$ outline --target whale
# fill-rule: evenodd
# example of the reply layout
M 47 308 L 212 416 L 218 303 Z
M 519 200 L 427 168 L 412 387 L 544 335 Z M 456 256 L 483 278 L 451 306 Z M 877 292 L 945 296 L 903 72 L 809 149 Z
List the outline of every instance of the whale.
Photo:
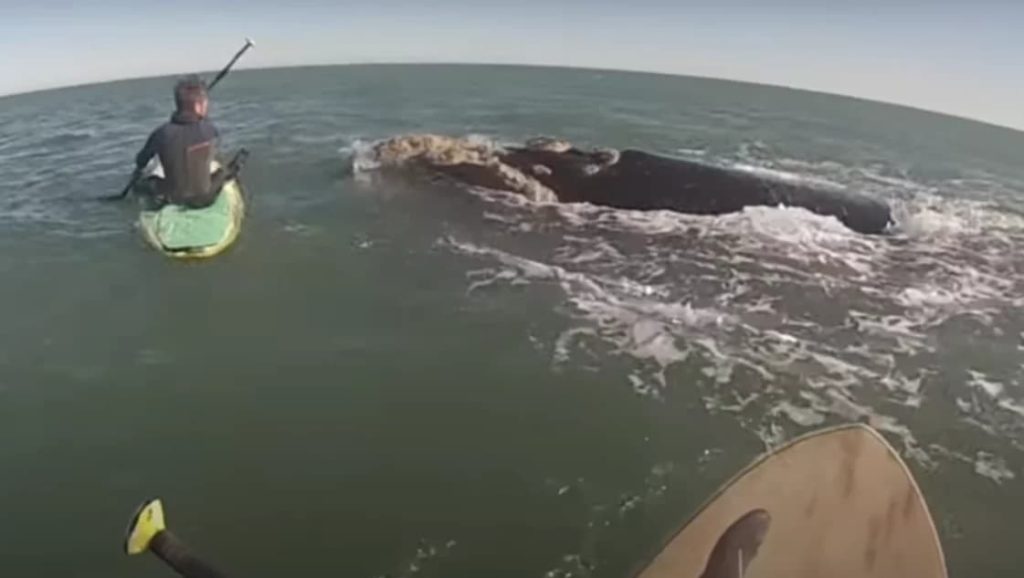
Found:
M 583 203 L 629 210 L 666 210 L 695 215 L 718 215 L 742 211 L 746 206 L 799 207 L 820 215 L 834 217 L 851 230 L 863 234 L 884 234 L 894 225 L 891 207 L 882 200 L 835 185 L 831 186 L 659 155 L 636 149 L 582 149 L 565 140 L 548 137 L 534 138 L 519 146 L 503 146 L 481 139 L 425 134 L 397 136 L 375 143 L 371 154 L 377 165 L 386 168 L 400 167 L 426 171 L 464 185 L 519 193 L 537 202 Z

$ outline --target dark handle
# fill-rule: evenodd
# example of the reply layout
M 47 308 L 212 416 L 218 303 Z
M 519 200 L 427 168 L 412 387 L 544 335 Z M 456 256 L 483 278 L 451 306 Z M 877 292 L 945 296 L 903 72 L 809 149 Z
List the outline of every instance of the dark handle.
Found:
M 174 535 L 169 531 L 165 530 L 158 533 L 152 540 L 149 547 L 151 551 L 171 567 L 179 574 L 185 578 L 226 578 L 226 575 L 194 555 L 190 549 Z
M 241 57 L 246 51 L 254 45 L 251 40 L 246 39 L 246 43 L 234 56 L 224 68 L 218 74 L 208 86 L 207 90 L 210 91 L 227 75 L 233 66 Z

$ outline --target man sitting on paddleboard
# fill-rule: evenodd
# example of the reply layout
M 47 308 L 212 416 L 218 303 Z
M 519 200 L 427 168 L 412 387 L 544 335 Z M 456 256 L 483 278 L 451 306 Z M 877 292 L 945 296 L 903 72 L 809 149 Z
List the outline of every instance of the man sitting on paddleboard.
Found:
M 157 179 L 156 195 L 166 202 L 194 208 L 205 207 L 213 203 L 225 182 L 232 177 L 236 167 L 230 165 L 227 170 L 219 169 L 211 175 L 210 165 L 215 156 L 219 132 L 208 116 L 209 100 L 205 83 L 197 76 L 189 76 L 179 81 L 174 88 L 176 110 L 171 119 L 153 132 L 136 158 L 136 171 L 141 172 L 154 156 L 158 156 L 163 169 L 164 179 Z

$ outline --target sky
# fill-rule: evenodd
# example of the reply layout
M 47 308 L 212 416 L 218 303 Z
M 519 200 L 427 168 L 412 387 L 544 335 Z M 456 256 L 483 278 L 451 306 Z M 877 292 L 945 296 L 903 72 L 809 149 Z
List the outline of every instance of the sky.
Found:
M 1024 4 L 1017 0 L 934 1 L 882 0 L 693 1 L 681 0 L 361 0 L 357 2 L 318 0 L 177 0 L 172 3 L 153 0 L 36 0 L 0 1 L 0 95 L 99 81 L 218 69 L 250 35 L 257 43 L 238 68 L 379 62 L 453 62 L 560 65 L 661 72 L 740 80 L 854 96 L 942 112 L 1024 130 Z

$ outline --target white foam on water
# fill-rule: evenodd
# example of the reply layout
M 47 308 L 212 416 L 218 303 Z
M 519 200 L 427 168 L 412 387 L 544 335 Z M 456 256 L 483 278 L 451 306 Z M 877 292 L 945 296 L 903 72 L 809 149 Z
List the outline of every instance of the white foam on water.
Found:
M 974 228 L 970 221 L 960 216 L 953 215 L 925 206 L 918 206 L 910 208 L 902 204 L 897 204 L 894 208 L 894 217 L 898 224 L 900 231 L 914 238 L 945 237 L 967 234 Z
M 451 552 L 458 544 L 456 540 L 450 539 L 444 541 L 422 538 L 417 541 L 416 551 L 400 559 L 399 565 L 394 571 L 379 575 L 375 578 L 406 578 L 418 575 L 426 570 L 436 572 L 432 567 L 441 560 L 449 556 Z
M 319 228 L 295 221 L 290 221 L 285 223 L 281 226 L 281 230 L 286 233 L 298 236 L 312 236 L 318 233 Z
M 545 489 L 550 490 L 557 498 L 579 501 L 586 505 L 586 513 L 576 522 L 583 530 L 576 545 L 560 556 L 556 564 L 543 573 L 544 578 L 585 578 L 594 574 L 600 567 L 597 555 L 601 544 L 616 540 L 626 532 L 633 532 L 631 522 L 636 516 L 660 507 L 679 468 L 677 462 L 661 461 L 652 465 L 642 479 L 631 484 L 628 490 L 614 494 L 581 478 L 570 480 L 547 479 L 544 483 Z M 700 457 L 684 466 L 687 471 L 706 462 L 715 452 L 706 450 Z
M 914 408 L 920 408 L 924 400 L 924 395 L 922 391 L 922 383 L 927 372 L 921 371 L 915 379 L 898 373 L 887 375 L 879 383 L 895 394 L 903 394 L 903 405 Z M 893 366 L 895 366 L 895 361 L 892 362 Z
M 968 386 L 984 394 L 982 398 L 973 395 L 970 399 L 957 398 L 957 404 L 960 411 L 974 418 L 982 416 L 998 422 L 1008 417 L 1019 423 L 1024 416 L 1024 401 L 1019 381 L 996 381 L 983 372 L 969 369 L 968 374 L 970 378 L 967 383 Z M 987 422 L 978 422 L 983 426 Z
M 765 178 L 796 184 L 800 184 L 840 191 L 847 189 L 843 185 L 825 178 L 812 176 L 760 165 L 741 163 L 734 163 L 730 168 Z
M 761 441 L 764 446 L 764 451 L 767 453 L 775 450 L 782 446 L 790 437 L 784 429 L 775 422 L 763 422 L 755 426 L 753 432 Z
M 997 382 L 986 379 L 987 376 L 984 373 L 972 370 L 967 371 L 971 377 L 968 385 L 979 389 L 993 399 L 1000 399 L 1003 393 L 1005 388 L 1002 383 Z
M 489 203 L 487 223 L 518 235 L 525 221 L 555 245 L 524 253 L 517 242 L 499 249 L 493 241 L 446 237 L 441 246 L 486 265 L 473 267 L 467 278 L 470 292 L 520 285 L 555 286 L 564 294 L 569 324 L 550 347 L 553 365 L 588 364 L 597 359 L 626 359 L 622 381 L 641 395 L 661 399 L 679 389 L 697 389 L 707 411 L 734 414 L 740 424 L 772 447 L 797 433 L 829 421 L 864 421 L 898 440 L 903 456 L 929 468 L 945 453 L 933 454 L 916 436 L 917 413 L 943 412 L 996 438 L 1024 434 L 1024 402 L 1016 384 L 1024 381 L 1024 365 L 995 368 L 976 366 L 947 404 L 929 405 L 947 395 L 951 373 L 964 371 L 954 360 L 968 356 L 983 342 L 962 337 L 967 326 L 986 339 L 1015 339 L 1009 349 L 1024 348 L 1024 331 L 1011 320 L 1024 301 L 1024 288 L 1017 256 L 1024 250 L 1024 220 L 979 201 L 943 199 L 934 185 L 917 184 L 905 176 L 875 168 L 846 167 L 831 161 L 801 165 L 794 161 L 782 167 L 799 175 L 888 191 L 904 214 L 900 227 L 891 236 L 864 236 L 850 231 L 835 219 L 797 208 L 755 207 L 721 216 L 686 215 L 665 211 L 625 211 L 583 204 L 541 206 L 516 195 L 477 191 Z M 977 475 L 1002 475 L 992 462 L 982 460 Z M 687 382 L 674 379 L 676 366 L 686 366 Z M 1017 371 L 1019 381 L 992 377 Z
M 1014 480 L 1016 476 L 1014 472 L 1007 467 L 1004 459 L 986 452 L 979 451 L 974 462 L 974 471 L 979 475 L 990 479 L 1001 485 L 1004 481 Z
M 556 363 L 568 363 L 572 358 L 572 352 L 577 340 L 588 338 L 599 338 L 598 332 L 594 329 L 590 327 L 575 327 L 564 331 L 560 334 L 554 345 L 553 360 Z
M 810 408 L 806 408 L 798 407 L 788 401 L 783 401 L 771 408 L 771 413 L 774 415 L 782 414 L 795 424 L 804 427 L 811 427 L 820 425 L 826 420 L 825 415 Z
M 559 337 L 555 350 L 555 361 L 564 361 L 570 357 L 569 346 L 581 335 L 596 335 L 613 347 L 613 351 L 628 354 L 637 359 L 651 362 L 660 370 L 653 376 L 660 386 L 665 387 L 664 370 L 676 363 L 686 360 L 692 351 L 689 347 L 681 346 L 678 337 L 689 329 L 729 324 L 729 320 L 721 313 L 712 309 L 696 308 L 691 303 L 666 303 L 656 298 L 663 293 L 662 289 L 621 277 L 608 277 L 574 272 L 560 266 L 548 265 L 502 251 L 445 238 L 441 244 L 465 255 L 493 258 L 505 267 L 498 269 L 473 270 L 470 292 L 491 286 L 501 281 L 530 280 L 552 280 L 557 282 L 568 297 L 577 317 L 592 324 L 594 331 L 586 332 L 577 327 L 569 329 Z
M 942 196 L 932 191 L 917 191 L 912 196 L 892 201 L 894 215 L 899 223 L 899 231 L 913 238 L 926 239 L 948 239 L 970 235 L 995 235 L 1004 239 L 1005 233 L 1010 232 L 1019 234 L 1024 227 L 1024 220 L 1021 216 L 1003 211 L 993 202 L 968 199 L 953 199 Z
M 989 452 L 978 450 L 969 455 L 963 452 L 951 450 L 939 444 L 931 444 L 928 449 L 932 453 L 953 461 L 958 461 L 971 467 L 978 476 L 988 479 L 999 485 L 1016 478 L 1016 474 L 1007 466 L 1004 458 Z
M 703 149 L 683 148 L 677 148 L 674 152 L 684 157 L 691 157 L 702 158 L 707 155 L 707 151 Z
M 1016 401 L 1006 398 L 998 399 L 998 407 L 1005 410 L 1016 414 L 1021 417 L 1024 417 L 1024 405 Z
M 373 147 L 375 143 L 372 141 L 358 139 L 351 142 L 349 145 L 339 148 L 338 153 L 345 167 L 352 172 L 353 176 L 358 180 L 365 181 L 369 179 L 369 174 L 379 170 L 381 165 L 374 152 Z

